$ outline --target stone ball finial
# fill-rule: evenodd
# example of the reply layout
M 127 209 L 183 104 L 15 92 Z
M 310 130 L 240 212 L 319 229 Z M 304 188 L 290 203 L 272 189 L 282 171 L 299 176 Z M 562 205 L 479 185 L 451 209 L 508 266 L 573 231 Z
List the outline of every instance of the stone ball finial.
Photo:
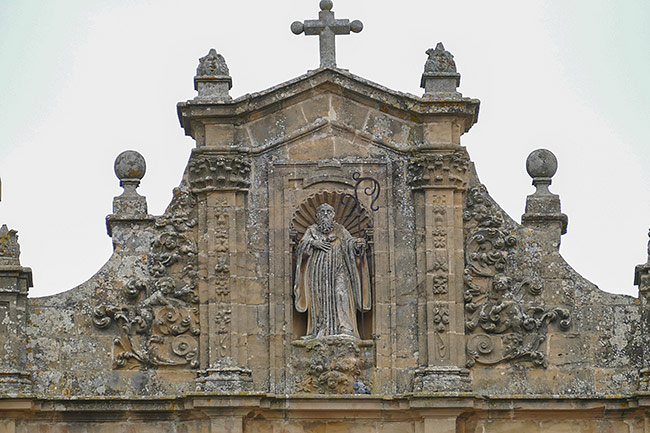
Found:
M 321 10 L 325 11 L 326 10 L 330 10 L 333 8 L 333 4 L 332 0 L 321 0 L 319 5 Z
M 526 161 L 526 168 L 528 173 L 533 179 L 532 183 L 536 188 L 535 195 L 548 195 L 552 193 L 547 189 L 552 182 L 552 176 L 556 173 L 558 164 L 555 155 L 550 151 L 546 149 L 537 149 L 530 154 Z
M 146 172 L 146 163 L 144 158 L 138 151 L 128 150 L 119 154 L 115 160 L 114 169 L 116 175 L 120 181 L 131 180 L 141 180 L 144 176 Z
M 556 173 L 558 165 L 557 159 L 553 153 L 546 149 L 537 149 L 529 155 L 526 161 L 526 168 L 528 173 L 533 179 L 538 178 L 552 178 Z

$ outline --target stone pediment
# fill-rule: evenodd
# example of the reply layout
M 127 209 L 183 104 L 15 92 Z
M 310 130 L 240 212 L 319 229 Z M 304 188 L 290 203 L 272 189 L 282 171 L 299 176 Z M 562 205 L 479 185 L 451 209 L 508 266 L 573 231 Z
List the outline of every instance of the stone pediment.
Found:
M 445 119 L 453 118 L 455 131 L 441 131 L 450 136 L 455 133 L 458 137 L 469 130 L 478 118 L 479 101 L 471 98 L 429 95 L 420 97 L 391 90 L 342 70 L 326 68 L 316 70 L 262 92 L 242 96 L 234 100 L 218 101 L 196 99 L 178 104 L 178 116 L 186 134 L 196 138 L 198 146 L 237 146 L 241 151 L 262 152 L 290 141 L 323 126 L 323 121 L 328 121 L 335 128 L 359 134 L 371 141 L 405 151 L 414 147 L 437 143 L 423 127 L 424 124 L 445 123 Z M 437 125 L 438 129 L 445 129 L 443 125 Z

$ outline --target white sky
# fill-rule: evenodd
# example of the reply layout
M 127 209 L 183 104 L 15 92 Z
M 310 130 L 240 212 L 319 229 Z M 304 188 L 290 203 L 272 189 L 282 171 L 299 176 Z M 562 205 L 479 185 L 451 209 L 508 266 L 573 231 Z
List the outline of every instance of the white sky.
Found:
M 103 219 L 111 212 L 112 198 L 121 191 L 113 172 L 114 157 L 125 149 L 139 150 L 147 160 L 148 170 L 139 191 L 148 198 L 150 214 L 162 214 L 181 175 L 194 141 L 184 135 L 176 116 L 176 102 L 194 97 L 192 79 L 199 59 L 212 47 L 225 56 L 233 78 L 232 97 L 262 90 L 318 67 L 318 38 L 293 35 L 288 28 L 292 21 L 317 18 L 318 0 L 253 1 L 178 0 L 0 0 L 0 173 L 3 185 L 0 221 L 19 231 L 23 265 L 34 268 L 33 297 L 65 291 L 90 278 L 108 259 L 112 250 Z M 513 218 L 519 222 L 527 195 L 534 190 L 525 171 L 526 155 L 542 146 L 555 152 L 560 166 L 550 190 L 560 194 L 564 211 L 569 217 L 569 233 L 563 237 L 562 254 L 576 270 L 608 292 L 637 294 L 632 282 L 634 265 L 645 262 L 650 208 L 650 140 L 650 3 L 646 0 L 602 0 L 508 1 L 334 0 L 336 17 L 362 20 L 365 27 L 362 33 L 337 38 L 338 66 L 388 87 L 420 95 L 419 83 L 428 48 L 440 41 L 453 53 L 462 78 L 460 92 L 482 100 L 479 121 L 463 139 L 489 192 Z

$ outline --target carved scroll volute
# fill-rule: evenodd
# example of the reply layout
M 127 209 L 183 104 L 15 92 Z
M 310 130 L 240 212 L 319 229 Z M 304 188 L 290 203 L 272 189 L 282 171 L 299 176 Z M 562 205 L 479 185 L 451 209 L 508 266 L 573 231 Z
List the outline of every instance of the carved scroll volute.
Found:
M 470 163 L 466 153 L 462 152 L 453 153 L 435 153 L 423 154 L 412 157 L 407 166 L 407 178 L 413 192 L 416 215 L 416 230 L 419 235 L 416 242 L 419 296 L 419 321 L 426 323 L 419 336 L 420 344 L 420 353 L 427 355 L 420 360 L 420 366 L 460 367 L 464 365 L 464 353 L 456 349 L 463 344 L 462 335 L 465 330 L 456 328 L 463 313 L 462 295 L 463 243 L 462 216 L 463 196 L 468 184 Z

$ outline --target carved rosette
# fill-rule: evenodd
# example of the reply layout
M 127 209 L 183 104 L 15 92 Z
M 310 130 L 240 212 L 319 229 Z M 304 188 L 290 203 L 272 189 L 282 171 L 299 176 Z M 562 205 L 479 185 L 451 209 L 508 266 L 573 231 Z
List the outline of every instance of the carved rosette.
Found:
M 428 154 L 415 157 L 410 160 L 408 164 L 408 180 L 413 189 L 418 188 L 436 186 L 452 187 L 463 190 L 467 188 L 470 163 L 468 156 L 465 153 L 457 152 L 449 154 Z
M 250 181 L 251 163 L 249 158 L 235 155 L 207 154 L 200 154 L 191 158 L 188 165 L 190 186 L 193 193 L 197 194 L 210 191 L 247 189 L 250 185 Z
M 484 186 L 480 185 L 470 189 L 466 197 L 464 217 L 465 223 L 465 245 L 464 294 L 467 341 L 466 352 L 468 357 L 467 366 L 472 367 L 475 363 L 494 364 L 508 360 L 530 360 L 534 365 L 546 367 L 547 360 L 540 346 L 546 338 L 548 325 L 552 323 L 564 331 L 570 327 L 571 320 L 568 310 L 561 307 L 547 308 L 542 297 L 542 283 L 533 270 L 518 271 L 511 259 L 517 246 L 517 239 L 513 234 L 515 229 L 508 229 L 501 211 L 488 195 Z
M 156 233 L 147 258 L 148 277 L 129 279 L 115 296 L 115 302 L 100 304 L 93 309 L 93 323 L 97 328 L 104 329 L 115 323 L 120 326 L 121 334 L 115 339 L 114 368 L 125 368 L 171 366 L 185 366 L 196 369 L 199 365 L 198 350 L 199 320 L 197 286 L 198 282 L 197 257 L 194 228 L 196 222 L 195 197 L 185 189 L 175 189 L 172 202 L 164 215 L 155 220 Z

